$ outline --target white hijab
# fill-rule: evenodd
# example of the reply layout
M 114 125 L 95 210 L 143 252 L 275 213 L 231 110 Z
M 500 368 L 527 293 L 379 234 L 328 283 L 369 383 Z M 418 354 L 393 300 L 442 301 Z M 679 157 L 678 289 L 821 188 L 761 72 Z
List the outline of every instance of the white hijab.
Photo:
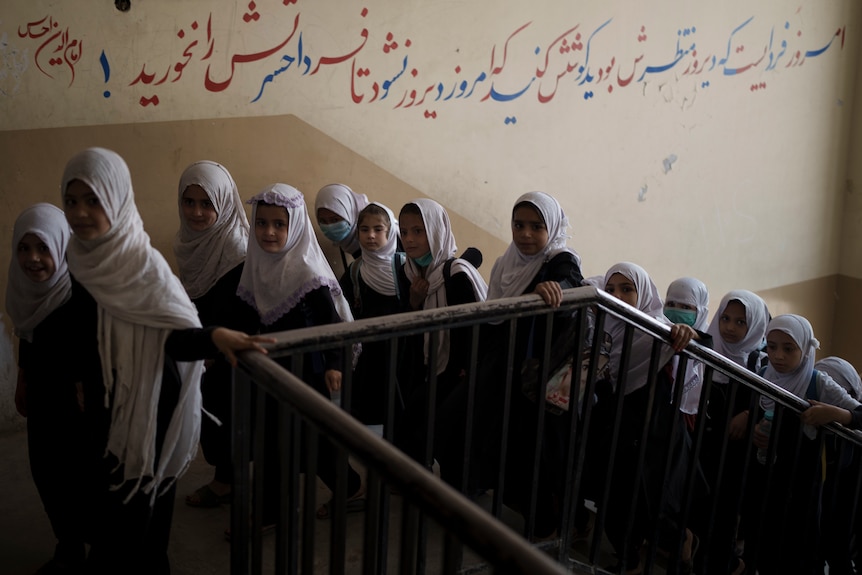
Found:
M 815 363 L 814 369 L 827 373 L 837 383 L 847 391 L 854 399 L 858 400 L 862 399 L 862 380 L 854 367 L 847 361 L 838 357 L 832 356 L 823 359 Z
M 111 224 L 110 230 L 97 239 L 83 240 L 73 235 L 68 248 L 69 270 L 96 300 L 98 309 L 98 344 L 106 392 L 105 401 L 112 409 L 107 451 L 116 456 L 124 467 L 124 481 L 135 481 L 129 499 L 139 488 L 155 497 L 182 475 L 196 455 L 200 427 L 201 401 L 199 384 L 204 362 L 177 362 L 181 383 L 178 402 L 173 411 L 158 461 L 156 457 L 156 420 L 163 375 L 166 340 L 173 330 L 200 327 L 196 309 L 162 255 L 152 247 L 135 204 L 130 174 L 125 161 L 114 152 L 100 148 L 90 148 L 73 156 L 65 166 L 61 189 L 64 194 L 69 183 L 78 180 L 89 186 L 96 195 Z
M 665 324 L 670 325 L 663 313 L 663 304 L 657 288 L 645 270 L 634 263 L 622 262 L 611 267 L 605 275 L 605 286 L 614 274 L 618 273 L 632 281 L 637 291 L 637 309 Z M 623 393 L 627 395 L 646 385 L 648 377 L 652 348 L 653 336 L 634 328 L 626 378 L 626 387 Z M 611 349 L 609 363 L 610 373 L 615 389 L 622 355 L 626 323 L 618 318 L 608 315 L 605 321 L 605 333 L 611 337 Z M 658 369 L 662 367 L 673 357 L 674 351 L 668 344 L 663 344 Z
M 425 270 L 424 278 L 430 283 L 424 303 L 423 309 L 443 308 L 447 305 L 444 272 L 445 262 L 454 257 L 457 249 L 448 214 L 442 206 L 433 200 L 423 198 L 408 202 L 418 206 L 424 224 L 432 256 L 432 260 Z M 472 284 L 476 301 L 485 301 L 488 293 L 487 285 L 481 275 L 470 263 L 460 259 L 453 259 L 450 270 L 450 278 L 458 273 L 465 273 Z M 443 372 L 448 364 L 449 352 L 449 333 L 445 330 L 438 339 L 437 374 Z M 418 277 L 423 277 L 421 267 L 408 257 L 404 267 L 407 278 L 411 282 Z M 426 365 L 428 360 L 429 334 L 425 334 Z
M 66 250 L 71 233 L 62 210 L 51 204 L 45 203 L 38 203 L 23 210 L 16 220 L 13 228 L 12 251 L 13 256 L 10 262 L 6 295 L 6 309 L 14 325 L 14 333 L 23 340 L 32 341 L 33 331 L 46 317 L 69 300 L 71 296 L 71 282 L 66 261 Z M 35 282 L 28 278 L 15 257 L 18 245 L 26 234 L 33 234 L 48 247 L 55 266 L 54 274 L 45 282 Z
M 372 202 L 368 205 L 374 205 L 384 210 L 389 221 L 389 228 L 386 243 L 373 252 L 362 248 L 362 259 L 354 265 L 360 265 L 360 275 L 367 285 L 376 292 L 388 296 L 393 296 L 397 294 L 393 264 L 393 257 L 396 251 L 399 232 L 398 222 L 391 210 L 384 205 L 376 202 Z
M 741 366 L 746 367 L 749 354 L 760 347 L 766 334 L 766 329 L 769 318 L 769 314 L 766 304 L 759 296 L 747 290 L 731 290 L 722 299 L 720 305 L 707 330 L 713 339 L 713 350 Z M 748 330 L 745 336 L 739 342 L 733 343 L 726 342 L 720 335 L 720 319 L 728 304 L 733 301 L 737 301 L 744 306 Z M 713 381 L 719 383 L 728 383 L 728 377 L 715 371 Z
M 344 252 L 352 254 L 361 248 L 357 236 L 357 218 L 359 213 L 369 202 L 366 194 L 358 194 L 344 184 L 334 183 L 320 189 L 315 200 L 315 218 L 318 209 L 323 208 L 330 210 L 344 219 L 350 225 L 350 232 L 342 241 L 333 243 L 340 247 Z
M 685 277 L 673 281 L 668 287 L 665 302 L 671 301 L 686 304 L 696 308 L 696 316 L 692 328 L 702 332 L 708 327 L 708 306 L 709 302 L 708 289 L 703 282 L 695 278 Z M 704 366 L 701 362 L 689 359 L 684 376 L 684 385 L 680 408 L 683 413 L 692 414 L 697 414 L 702 389 Z M 678 358 L 674 357 L 674 378 L 677 373 Z
M 236 294 L 257 310 L 263 324 L 270 325 L 294 308 L 310 292 L 323 286 L 328 287 L 339 316 L 344 321 L 352 321 L 353 317 L 339 285 L 318 243 L 309 219 L 303 195 L 299 190 L 283 183 L 269 185 L 247 202 L 253 205 L 252 222 L 256 216 L 258 205 L 262 203 L 284 207 L 288 215 L 288 233 L 285 245 L 279 253 L 274 254 L 266 252 L 260 247 L 253 234 L 249 239 L 246 261 Z
M 686 304 L 696 308 L 696 318 L 693 327 L 694 329 L 702 332 L 706 330 L 708 326 L 708 314 L 709 296 L 707 287 L 703 282 L 695 278 L 688 277 L 684 277 L 675 280 L 668 286 L 665 301 L 671 301 Z
M 538 211 L 548 231 L 548 242 L 541 252 L 533 255 L 524 255 L 512 241 L 502 256 L 496 260 L 491 272 L 488 294 L 488 300 L 522 295 L 527 287 L 533 280 L 543 265 L 561 252 L 571 252 L 580 266 L 580 259 L 577 253 L 566 246 L 566 241 L 569 237 L 566 232 L 569 222 L 557 200 L 548 194 L 541 192 L 530 192 L 518 197 L 512 212 L 522 203 L 528 203 Z
M 188 166 L 181 176 L 178 188 L 178 204 L 180 228 L 175 238 L 173 246 L 178 265 L 180 278 L 190 297 L 195 299 L 206 294 L 222 276 L 244 261 L 249 233 L 249 225 L 236 184 L 227 169 L 218 163 L 210 161 L 199 161 Z M 218 214 L 214 224 L 204 231 L 195 231 L 189 227 L 183 215 L 182 204 L 184 191 L 191 185 L 198 185 L 205 191 Z
M 792 394 L 804 399 L 811 380 L 815 362 L 815 350 L 819 349 L 819 341 L 814 337 L 813 328 L 806 318 L 792 314 L 785 314 L 772 319 L 766 329 L 767 339 L 770 332 L 775 331 L 780 331 L 790 336 L 802 352 L 802 358 L 800 363 L 791 373 L 780 373 L 775 370 L 772 365 L 768 364 L 763 374 L 764 378 Z M 774 409 L 774 401 L 765 396 L 761 396 L 761 405 L 765 410 Z

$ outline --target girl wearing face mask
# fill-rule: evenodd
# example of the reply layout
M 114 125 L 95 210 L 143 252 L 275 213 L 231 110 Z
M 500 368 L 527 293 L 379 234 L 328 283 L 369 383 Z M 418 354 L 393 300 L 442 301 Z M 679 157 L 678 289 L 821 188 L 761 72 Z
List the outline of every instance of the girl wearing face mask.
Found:
M 198 161 L 187 167 L 180 179 L 178 189 L 178 206 L 180 226 L 173 245 L 181 281 L 196 308 L 203 325 L 220 325 L 246 332 L 256 329 L 256 317 L 235 294 L 242 273 L 249 233 L 249 225 L 235 182 L 225 167 L 213 161 Z M 186 504 L 197 507 L 214 507 L 230 501 L 233 476 L 230 447 L 231 437 L 231 367 L 223 358 L 207 364 L 201 385 L 203 409 L 219 421 L 204 415 L 201 426 L 201 445 L 207 462 L 215 467 L 215 475 L 211 481 L 186 497 Z
M 51 204 L 41 203 L 25 209 L 14 223 L 12 247 L 16 256 L 10 263 L 6 296 L 6 308 L 12 320 L 15 334 L 19 337 L 18 378 L 15 400 L 19 413 L 27 419 L 28 452 L 32 476 L 57 541 L 53 558 L 39 572 L 75 572 L 82 569 L 85 557 L 85 544 L 89 530 L 86 520 L 88 507 L 92 502 L 92 478 L 81 471 L 87 469 L 86 432 L 76 381 L 68 376 L 69 369 L 78 359 L 67 344 L 68 339 L 76 336 L 74 325 L 76 305 L 83 295 L 80 285 L 71 279 L 66 262 L 66 249 L 71 233 L 62 211 Z
M 698 342 L 702 345 L 712 348 L 712 338 L 705 332 L 708 326 L 708 311 L 709 297 L 706 285 L 696 278 L 684 277 L 673 281 L 668 287 L 664 305 L 664 314 L 671 322 L 684 324 L 692 327 L 698 334 Z M 704 364 L 693 361 L 688 361 L 684 381 L 683 393 L 679 409 L 688 416 L 686 419 L 689 431 L 693 429 L 694 417 L 697 413 L 703 379 Z M 673 373 L 676 378 L 677 361 L 675 357 Z
M 360 255 L 360 245 L 357 233 L 357 225 L 359 212 L 369 204 L 366 194 L 358 194 L 344 184 L 335 183 L 322 187 L 315 198 L 315 213 L 317 221 L 323 235 L 339 248 L 344 272 L 348 270 L 347 253 L 356 260 Z
M 129 169 L 119 154 L 100 148 L 89 148 L 71 158 L 64 169 L 61 188 L 65 215 L 73 233 L 67 252 L 70 272 L 91 297 L 80 304 L 74 326 L 78 334 L 66 342 L 75 349 L 77 360 L 72 366 L 73 377 L 82 382 L 93 454 L 102 459 L 97 470 L 100 501 L 92 513 L 96 527 L 86 564 L 88 573 L 167 574 L 170 570 L 167 553 L 176 479 L 185 472 L 196 453 L 200 427 L 201 401 L 199 386 L 204 359 L 217 357 L 220 350 L 234 364 L 236 351 L 251 349 L 264 351 L 259 344 L 270 340 L 219 327 L 202 328 L 194 305 L 160 253 L 153 248 L 136 207 Z
M 753 472 L 749 485 L 752 495 L 750 512 L 759 513 L 765 498 L 766 508 L 756 524 L 763 522 L 760 540 L 753 546 L 746 539 L 746 554 L 753 550 L 757 555 L 757 565 L 748 565 L 764 575 L 784 573 L 814 574 L 823 570 L 818 545 L 822 480 L 821 454 L 822 446 L 818 439 L 817 427 L 834 421 L 856 430 L 862 422 L 862 406 L 825 372 L 815 371 L 815 351 L 820 346 L 810 324 L 804 317 L 788 314 L 779 316 L 769 322 L 766 336 L 769 364 L 762 372 L 763 377 L 785 391 L 807 401 L 811 405 L 797 417 L 788 409 L 783 410 L 780 428 L 773 423 L 771 434 L 764 434 L 762 419 L 755 428 L 754 443 L 759 449 L 767 449 L 772 442 L 777 442 L 775 459 L 769 481 L 766 486 L 767 466 L 752 462 Z M 764 411 L 781 409 L 772 398 L 762 395 L 759 405 Z
M 437 308 L 486 300 L 487 285 L 476 269 L 466 261 L 455 257 L 457 247 L 448 215 L 441 205 L 431 199 L 418 199 L 403 206 L 398 218 L 402 242 L 407 258 L 405 264 L 397 269 L 399 288 L 406 311 Z M 437 389 L 436 398 L 438 406 L 467 375 L 470 357 L 470 327 L 444 331 L 437 336 L 436 365 L 429 365 L 431 339 L 429 334 L 409 337 L 406 341 L 401 361 L 403 367 L 399 372 L 399 381 L 406 393 L 406 406 L 396 433 L 396 445 L 416 459 L 430 466 L 430 454 L 423 454 L 426 437 L 426 416 L 428 405 L 427 373 L 433 369 L 437 375 Z

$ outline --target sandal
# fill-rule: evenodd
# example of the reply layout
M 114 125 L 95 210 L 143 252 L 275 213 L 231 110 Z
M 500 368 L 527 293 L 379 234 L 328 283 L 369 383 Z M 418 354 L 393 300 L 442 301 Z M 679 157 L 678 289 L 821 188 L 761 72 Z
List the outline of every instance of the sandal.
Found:
M 366 505 L 367 503 L 364 492 L 360 491 L 346 501 L 345 508 L 345 512 L 348 513 L 361 512 L 366 510 Z M 316 513 L 316 518 L 322 520 L 329 519 L 333 512 L 332 506 L 334 501 L 330 500 L 319 507 Z
M 219 495 L 212 490 L 208 484 L 199 488 L 194 492 L 186 497 L 185 501 L 187 505 L 194 507 L 207 508 L 212 508 L 220 506 L 222 504 L 229 504 L 233 495 L 229 492 L 223 495 Z

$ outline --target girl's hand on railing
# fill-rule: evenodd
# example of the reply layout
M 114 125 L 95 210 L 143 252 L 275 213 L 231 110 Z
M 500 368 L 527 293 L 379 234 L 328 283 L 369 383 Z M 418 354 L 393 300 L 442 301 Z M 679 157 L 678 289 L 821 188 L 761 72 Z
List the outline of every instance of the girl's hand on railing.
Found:
M 833 422 L 838 422 L 845 426 L 850 424 L 852 418 L 849 410 L 836 406 L 819 402 L 814 400 L 808 400 L 811 406 L 800 414 L 800 420 L 805 424 L 817 427 L 823 425 Z
M 559 283 L 555 281 L 548 281 L 537 284 L 533 293 L 540 295 L 547 304 L 552 307 L 558 307 L 561 303 L 563 294 Z
M 330 369 L 325 371 L 324 376 L 326 386 L 330 393 L 341 390 L 342 372 L 334 369 Z
M 749 411 L 745 410 L 733 417 L 730 422 L 728 430 L 728 435 L 731 440 L 739 440 L 744 438 L 745 436 L 748 424 Z
M 675 324 L 671 329 L 670 333 L 672 342 L 672 346 L 676 352 L 678 352 L 685 348 L 688 343 L 693 339 L 698 339 L 697 332 L 692 327 L 685 324 Z
M 242 332 L 221 327 L 218 327 L 212 331 L 211 337 L 214 344 L 232 366 L 236 368 L 237 362 L 236 353 L 241 351 L 254 350 L 265 354 L 268 352 L 259 344 L 266 343 L 275 343 L 275 339 L 270 337 L 258 335 L 252 336 Z

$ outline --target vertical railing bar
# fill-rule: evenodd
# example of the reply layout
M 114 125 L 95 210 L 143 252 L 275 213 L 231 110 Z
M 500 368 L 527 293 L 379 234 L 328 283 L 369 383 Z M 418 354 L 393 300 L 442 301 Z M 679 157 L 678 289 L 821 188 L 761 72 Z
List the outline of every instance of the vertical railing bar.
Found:
M 517 319 L 513 317 L 509 322 L 509 334 L 506 358 L 504 396 L 501 426 L 500 431 L 500 454 L 496 485 L 492 506 L 492 514 L 498 519 L 502 517 L 503 505 L 502 497 L 505 485 L 505 471 L 507 463 L 508 449 L 507 451 L 509 426 L 511 415 L 512 392 L 513 382 L 513 358 L 514 354 Z
M 232 371 L 231 387 L 233 431 L 231 435 L 231 444 L 233 471 L 230 526 L 232 535 L 230 543 L 231 549 L 231 575 L 249 575 L 248 520 L 250 509 L 248 494 L 250 485 L 251 415 L 251 397 L 254 384 L 249 376 L 245 371 L 235 368 Z

